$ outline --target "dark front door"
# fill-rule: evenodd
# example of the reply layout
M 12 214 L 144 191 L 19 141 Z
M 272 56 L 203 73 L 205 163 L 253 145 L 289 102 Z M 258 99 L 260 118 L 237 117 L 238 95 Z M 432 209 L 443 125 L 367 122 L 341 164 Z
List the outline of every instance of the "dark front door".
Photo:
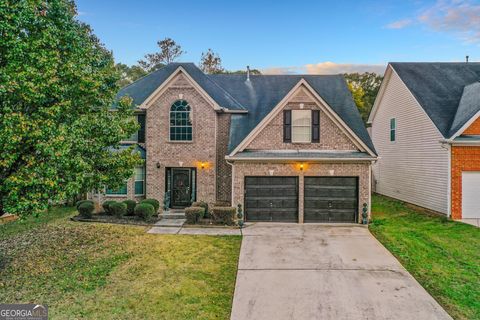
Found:
M 192 178 L 192 170 L 188 168 L 171 168 L 171 204 L 172 208 L 179 207 L 186 207 L 190 205 L 191 201 L 192 190 L 191 186 Z
M 358 207 L 358 178 L 354 177 L 305 177 L 304 182 L 304 222 L 356 222 Z
M 271 177 L 260 176 L 258 177 L 245 177 L 245 215 L 247 221 L 265 221 L 288 222 L 298 222 L 298 181 L 297 177 Z

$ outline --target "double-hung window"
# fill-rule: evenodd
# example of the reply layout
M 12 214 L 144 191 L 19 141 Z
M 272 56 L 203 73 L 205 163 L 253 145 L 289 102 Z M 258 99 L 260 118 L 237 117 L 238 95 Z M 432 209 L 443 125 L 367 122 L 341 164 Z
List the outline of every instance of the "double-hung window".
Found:
M 144 195 L 145 193 L 145 166 L 139 166 L 135 168 L 135 195 Z
M 312 122 L 311 117 L 312 114 L 310 110 L 292 110 L 292 143 L 311 143 L 311 133 L 312 131 L 311 126 Z
M 390 119 L 390 141 L 392 141 L 392 142 L 396 141 L 396 120 L 397 119 L 394 118 Z

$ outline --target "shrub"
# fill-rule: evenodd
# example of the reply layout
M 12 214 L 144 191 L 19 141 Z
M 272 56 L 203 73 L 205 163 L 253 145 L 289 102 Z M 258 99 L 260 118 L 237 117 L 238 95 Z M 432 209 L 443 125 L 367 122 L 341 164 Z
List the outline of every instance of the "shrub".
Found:
M 127 206 L 127 212 L 126 214 L 130 216 L 134 215 L 134 209 L 136 205 L 136 202 L 133 200 L 127 200 L 123 201 Z
M 218 201 L 214 203 L 213 206 L 214 207 L 229 207 L 230 205 L 230 203 L 226 201 Z
M 109 205 L 109 209 L 111 213 L 112 214 L 118 217 L 122 217 L 122 216 L 126 215 L 127 211 L 127 206 L 125 203 L 121 202 L 116 202 Z
M 78 202 L 77 200 L 75 207 L 76 205 L 77 211 L 79 207 L 82 203 L 88 203 L 86 202 L 92 203 L 92 205 L 94 204 L 92 200 L 79 200 Z
M 154 206 L 149 203 L 143 203 L 141 202 L 135 206 L 134 212 L 136 216 L 137 216 L 144 219 L 144 220 L 148 220 L 155 214 L 155 210 Z
M 89 202 L 87 201 L 82 203 L 78 206 L 78 210 L 81 215 L 82 216 L 86 218 L 92 218 L 92 214 L 94 210 L 94 206 L 93 202 Z
M 140 202 L 141 203 L 147 203 L 153 206 L 154 208 L 154 214 L 157 213 L 160 207 L 160 202 L 158 200 L 154 199 L 145 199 Z
M 209 207 L 207 202 L 201 201 L 197 202 L 193 202 L 191 206 L 192 207 L 200 207 L 204 208 L 204 215 L 208 214 L 208 207 Z
M 110 214 L 111 216 L 112 212 L 110 210 L 110 205 L 114 204 L 115 202 L 116 204 L 116 201 L 110 200 L 108 201 L 103 202 L 102 206 L 104 210 L 104 211 L 106 214 Z
M 193 206 L 185 209 L 185 215 L 187 223 L 192 224 L 193 224 L 197 223 L 199 219 L 203 218 L 204 214 L 205 214 L 205 210 L 203 207 L 197 206 Z
M 234 225 L 235 223 L 236 208 L 232 207 L 213 207 L 211 211 L 212 216 L 215 223 L 219 223 L 229 225 Z

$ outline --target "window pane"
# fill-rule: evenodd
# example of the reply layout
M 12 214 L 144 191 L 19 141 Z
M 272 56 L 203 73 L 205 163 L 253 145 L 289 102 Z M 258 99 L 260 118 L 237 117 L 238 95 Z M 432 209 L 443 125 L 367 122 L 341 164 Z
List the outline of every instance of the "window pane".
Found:
M 390 141 L 395 141 L 395 137 L 396 139 L 395 134 L 395 130 L 391 130 L 390 133 Z
M 113 190 L 107 187 L 106 194 L 113 195 L 126 195 L 127 193 L 127 185 L 126 183 L 118 189 L 117 190 Z
M 170 113 L 170 140 L 177 141 L 185 141 L 192 140 L 192 126 L 190 108 L 187 101 L 183 100 L 179 100 L 174 103 L 171 108 Z
M 298 126 L 298 125 L 302 126 L 311 125 L 311 111 L 309 110 L 293 110 L 292 113 L 292 125 L 294 126 Z
M 390 129 L 395 129 L 396 127 L 396 120 L 397 119 L 393 118 L 390 120 Z
M 144 181 L 135 181 L 135 195 L 143 195 L 144 193 Z
M 292 142 L 307 142 L 305 143 L 311 142 L 311 130 L 310 126 L 298 127 L 299 126 L 295 127 L 296 126 L 292 127 Z

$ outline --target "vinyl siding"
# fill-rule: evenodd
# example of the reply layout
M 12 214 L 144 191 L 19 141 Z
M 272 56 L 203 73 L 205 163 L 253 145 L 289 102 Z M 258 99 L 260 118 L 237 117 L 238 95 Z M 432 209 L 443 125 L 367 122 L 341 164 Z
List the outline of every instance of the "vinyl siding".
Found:
M 377 111 L 372 122 L 372 139 L 380 158 L 373 167 L 373 175 L 376 192 L 388 196 L 395 198 L 443 213 L 448 214 L 448 151 L 442 147 L 439 141 L 444 138 L 395 72 L 391 72 L 391 77 L 386 85 L 384 95 L 379 103 Z M 390 142 L 390 122 L 392 118 L 396 118 L 396 141 Z

